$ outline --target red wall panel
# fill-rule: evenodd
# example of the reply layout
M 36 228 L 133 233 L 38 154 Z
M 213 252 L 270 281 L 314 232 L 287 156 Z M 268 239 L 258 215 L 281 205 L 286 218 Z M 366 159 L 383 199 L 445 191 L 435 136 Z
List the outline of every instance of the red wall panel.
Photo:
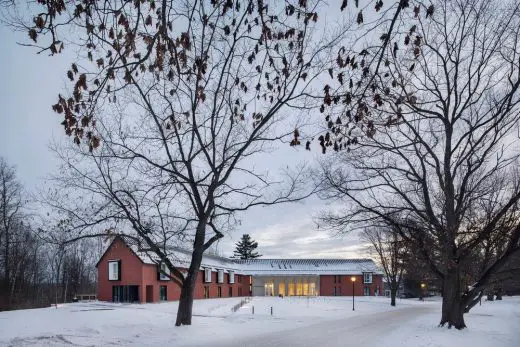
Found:
M 98 274 L 98 286 L 97 299 L 104 301 L 112 301 L 112 286 L 117 285 L 135 285 L 140 286 L 139 291 L 139 296 L 141 301 L 144 301 L 145 295 L 142 291 L 142 262 L 128 247 L 121 239 L 117 238 L 110 246 L 101 259 L 97 266 Z M 108 281 L 108 262 L 111 260 L 121 260 L 121 280 L 117 281 Z
M 351 278 L 355 276 L 354 287 L 354 296 L 364 296 L 364 287 L 370 287 L 370 296 L 374 296 L 376 291 L 379 290 L 379 295 L 382 295 L 382 276 L 373 274 L 372 284 L 363 284 L 363 275 L 357 275 L 353 276 L 349 275 L 340 275 L 339 278 L 332 275 L 320 275 L 320 296 L 334 296 L 334 288 L 336 288 L 336 296 L 352 296 L 352 282 Z

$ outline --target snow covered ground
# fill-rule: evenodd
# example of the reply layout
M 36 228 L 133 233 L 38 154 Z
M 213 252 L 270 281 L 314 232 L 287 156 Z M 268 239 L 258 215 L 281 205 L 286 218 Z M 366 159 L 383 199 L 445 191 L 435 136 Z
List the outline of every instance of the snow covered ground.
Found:
M 53 308 L 0 312 L 0 346 L 256 346 L 334 346 L 395 347 L 399 346 L 430 347 L 509 347 L 518 346 L 518 329 L 520 325 L 520 297 L 506 297 L 500 302 L 482 302 L 482 306 L 477 306 L 465 317 L 469 328 L 461 332 L 437 327 L 440 316 L 440 300 L 435 298 L 421 303 L 415 299 L 399 300 L 396 308 L 390 308 L 388 298 L 357 297 L 353 312 L 351 298 L 339 297 L 296 298 L 256 298 L 235 313 L 231 313 L 231 307 L 240 302 L 240 298 L 200 300 L 195 302 L 193 326 L 174 328 L 177 302 L 154 304 L 116 304 L 99 302 L 67 304 Z

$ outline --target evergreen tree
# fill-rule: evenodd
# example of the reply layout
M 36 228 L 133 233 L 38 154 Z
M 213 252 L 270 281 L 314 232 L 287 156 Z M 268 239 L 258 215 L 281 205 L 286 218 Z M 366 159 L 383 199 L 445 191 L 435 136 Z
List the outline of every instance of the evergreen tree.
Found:
M 241 239 L 236 244 L 236 248 L 234 252 L 234 256 L 233 257 L 241 259 L 253 259 L 263 256 L 254 250 L 258 247 L 258 243 L 251 238 L 249 234 L 243 234 Z

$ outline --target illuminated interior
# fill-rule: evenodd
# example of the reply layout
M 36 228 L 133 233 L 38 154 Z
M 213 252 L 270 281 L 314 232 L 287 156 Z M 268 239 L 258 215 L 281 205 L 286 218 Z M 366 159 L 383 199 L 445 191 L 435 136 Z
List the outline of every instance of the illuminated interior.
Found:
M 269 296 L 315 296 L 319 295 L 319 276 L 277 276 L 275 277 L 264 277 L 256 279 L 263 284 L 264 295 Z

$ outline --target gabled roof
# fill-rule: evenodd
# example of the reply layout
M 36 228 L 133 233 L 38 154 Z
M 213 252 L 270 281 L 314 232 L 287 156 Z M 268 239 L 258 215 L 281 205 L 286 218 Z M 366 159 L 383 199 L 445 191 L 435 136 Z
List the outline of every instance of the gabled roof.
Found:
M 124 237 L 120 235 L 116 235 L 111 242 L 107 248 L 103 253 L 99 260 L 96 264 L 95 267 L 97 268 L 99 264 L 106 254 L 117 240 L 121 240 L 143 263 L 146 263 L 140 255 L 136 252 L 136 248 L 132 246 L 132 240 L 128 238 L 124 238 Z
M 160 263 L 160 258 L 153 252 L 149 251 L 134 239 L 121 235 L 117 235 L 112 241 L 96 265 L 97 266 L 114 243 L 118 239 L 124 242 L 131 251 L 140 259 L 143 264 L 149 264 L 154 265 Z M 192 252 L 188 250 L 173 246 L 168 246 L 167 248 L 168 256 L 173 265 L 182 268 L 188 268 L 190 264 Z M 232 259 L 210 255 L 204 255 L 201 265 L 201 269 L 209 267 L 215 269 L 232 270 L 236 270 L 236 264 Z
M 328 274 L 347 275 L 360 274 L 364 272 L 382 273 L 371 259 L 259 259 L 240 260 L 205 254 L 201 263 L 201 269 L 210 268 L 216 270 L 234 271 L 239 274 L 256 275 L 323 275 Z M 152 252 L 147 251 L 133 239 L 122 236 L 116 236 L 105 253 L 108 251 L 114 242 L 118 239 L 122 240 L 137 257 L 145 264 L 158 264 L 161 260 Z M 188 268 L 191 260 L 192 251 L 173 246 L 168 246 L 167 250 L 170 261 L 177 267 Z M 104 257 L 104 253 L 100 260 Z

